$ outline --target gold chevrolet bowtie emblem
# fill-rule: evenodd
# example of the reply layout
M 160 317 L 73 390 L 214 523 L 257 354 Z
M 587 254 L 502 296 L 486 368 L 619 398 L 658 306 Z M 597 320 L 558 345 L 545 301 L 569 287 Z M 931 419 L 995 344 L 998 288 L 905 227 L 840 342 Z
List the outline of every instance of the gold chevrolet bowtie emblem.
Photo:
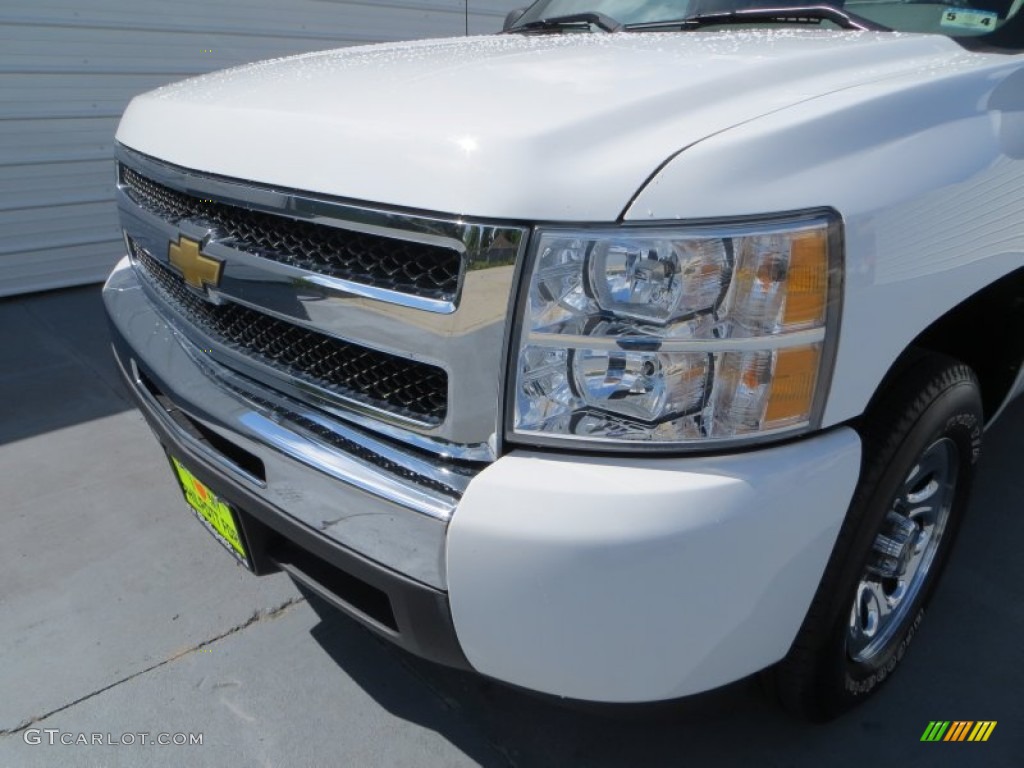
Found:
M 177 243 L 170 242 L 168 254 L 170 264 L 182 274 L 187 285 L 203 291 L 205 286 L 217 287 L 222 277 L 224 262 L 201 253 L 201 244 L 181 234 Z

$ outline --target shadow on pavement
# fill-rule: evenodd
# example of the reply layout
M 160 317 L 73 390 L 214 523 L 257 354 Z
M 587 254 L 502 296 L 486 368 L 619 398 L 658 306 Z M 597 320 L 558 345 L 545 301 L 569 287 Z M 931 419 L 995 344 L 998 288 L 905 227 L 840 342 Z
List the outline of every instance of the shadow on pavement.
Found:
M 0 404 L 0 445 L 125 411 L 132 408 L 110 351 L 106 317 L 103 309 L 99 284 L 85 287 L 0 299 Z

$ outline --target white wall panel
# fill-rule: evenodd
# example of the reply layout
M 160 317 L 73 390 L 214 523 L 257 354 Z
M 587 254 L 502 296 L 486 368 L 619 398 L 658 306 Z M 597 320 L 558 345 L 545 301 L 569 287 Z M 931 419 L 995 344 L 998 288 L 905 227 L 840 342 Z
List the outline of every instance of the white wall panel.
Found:
M 195 74 L 260 59 L 334 47 L 391 40 L 487 33 L 499 30 L 506 11 L 523 4 L 514 0 L 383 0 L 91 0 L 1 0 L 0 5 L 0 296 L 98 281 L 104 277 L 122 250 L 112 198 L 113 170 L 113 136 L 120 114 L 134 94 Z

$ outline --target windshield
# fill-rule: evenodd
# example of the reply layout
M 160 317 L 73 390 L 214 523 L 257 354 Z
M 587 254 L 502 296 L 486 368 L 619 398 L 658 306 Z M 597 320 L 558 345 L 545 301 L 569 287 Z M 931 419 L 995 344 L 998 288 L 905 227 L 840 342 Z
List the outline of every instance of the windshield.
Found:
M 1024 0 L 954 0 L 950 2 L 879 0 L 783 0 L 776 2 L 769 0 L 541 0 L 530 7 L 514 26 L 519 27 L 541 20 L 589 12 L 601 13 L 624 25 L 678 20 L 690 17 L 747 9 L 829 5 L 895 31 L 943 34 L 952 37 L 975 37 L 991 33 L 1005 26 L 1012 18 L 1014 30 L 1020 28 L 1024 19 Z M 837 28 L 833 21 L 824 19 L 819 22 L 822 28 Z M 767 22 L 749 20 L 751 26 L 759 26 Z

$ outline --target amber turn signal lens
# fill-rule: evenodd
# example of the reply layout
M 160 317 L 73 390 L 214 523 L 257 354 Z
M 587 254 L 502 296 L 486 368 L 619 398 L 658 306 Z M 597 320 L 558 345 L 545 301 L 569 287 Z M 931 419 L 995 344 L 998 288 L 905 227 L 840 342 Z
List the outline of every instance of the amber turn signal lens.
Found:
M 774 374 L 764 420 L 766 429 L 783 427 L 792 422 L 802 422 L 809 418 L 812 408 L 820 357 L 820 345 L 815 345 L 781 349 L 776 354 Z
M 802 327 L 816 327 L 824 322 L 826 308 L 828 273 L 828 240 L 826 231 L 819 229 L 798 234 L 792 239 L 783 323 L 786 330 L 795 330 Z

